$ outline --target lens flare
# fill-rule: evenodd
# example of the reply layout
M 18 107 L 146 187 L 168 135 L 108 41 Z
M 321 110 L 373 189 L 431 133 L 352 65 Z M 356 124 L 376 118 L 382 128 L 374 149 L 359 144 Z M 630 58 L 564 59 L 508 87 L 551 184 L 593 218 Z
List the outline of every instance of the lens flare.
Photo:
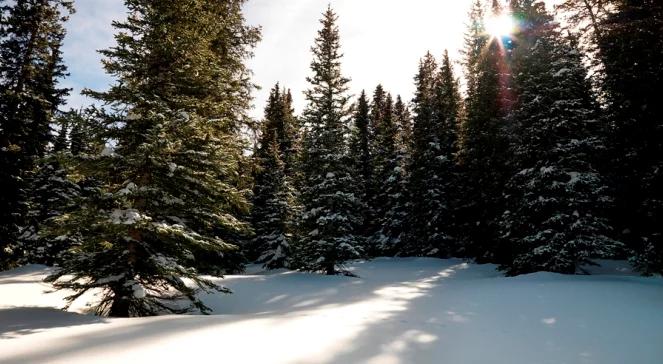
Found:
M 486 32 L 494 37 L 503 37 L 511 35 L 515 32 L 516 28 L 516 24 L 513 18 L 510 14 L 506 13 L 500 14 L 495 14 L 489 17 L 485 20 Z

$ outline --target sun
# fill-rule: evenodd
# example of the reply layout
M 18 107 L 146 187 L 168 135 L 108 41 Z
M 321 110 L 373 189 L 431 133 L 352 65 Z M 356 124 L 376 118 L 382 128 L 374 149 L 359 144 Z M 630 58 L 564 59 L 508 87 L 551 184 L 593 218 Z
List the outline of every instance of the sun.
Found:
M 485 20 L 485 24 L 487 33 L 494 37 L 503 37 L 508 36 L 513 34 L 516 28 L 515 22 L 511 14 L 507 13 L 503 13 L 499 14 L 495 14 L 490 16 Z

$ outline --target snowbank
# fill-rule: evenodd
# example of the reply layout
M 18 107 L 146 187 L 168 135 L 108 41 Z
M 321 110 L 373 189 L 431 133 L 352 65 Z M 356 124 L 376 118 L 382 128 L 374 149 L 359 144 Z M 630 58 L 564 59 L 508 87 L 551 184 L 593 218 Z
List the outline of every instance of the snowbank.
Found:
M 612 263 L 593 271 L 601 274 L 592 276 L 565 276 L 543 273 L 505 279 L 489 265 L 469 265 L 457 260 L 413 259 L 379 259 L 374 261 L 354 263 L 351 267 L 361 278 L 330 277 L 284 271 L 264 272 L 252 266 L 248 275 L 226 277 L 222 283 L 235 291 L 234 295 L 207 295 L 203 300 L 219 314 L 212 316 L 168 316 L 138 319 L 110 319 L 59 311 L 64 293 L 43 293 L 49 287 L 39 281 L 48 271 L 38 265 L 0 274 L 0 363 L 112 363 L 147 362 L 170 363 L 205 361 L 239 363 L 529 363 L 661 364 L 663 356 L 663 279 L 634 277 L 625 266 Z M 85 307 L 80 303 L 74 310 L 82 311 Z

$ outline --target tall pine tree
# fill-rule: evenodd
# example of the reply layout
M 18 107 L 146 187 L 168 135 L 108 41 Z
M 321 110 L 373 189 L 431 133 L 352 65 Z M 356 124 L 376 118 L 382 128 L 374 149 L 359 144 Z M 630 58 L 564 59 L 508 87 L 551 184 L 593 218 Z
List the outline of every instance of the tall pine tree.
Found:
M 389 170 L 389 164 L 395 160 L 395 147 L 393 141 L 389 140 L 388 134 L 395 130 L 393 116 L 393 101 L 384 89 L 382 85 L 378 85 L 374 91 L 369 116 L 369 139 L 370 163 L 372 174 L 369 184 L 370 195 L 365 202 L 372 213 L 370 223 L 366 221 L 369 242 L 367 253 L 372 256 L 378 255 L 380 251 L 373 236 L 382 224 L 387 209 L 386 205 L 387 199 L 385 184 Z
M 602 31 L 598 37 L 598 56 L 602 62 L 604 70 L 604 90 L 610 105 L 611 114 L 615 121 L 611 140 L 614 170 L 617 184 L 616 224 L 623 233 L 623 238 L 637 253 L 635 264 L 645 273 L 663 273 L 663 187 L 663 106 L 658 95 L 663 81 L 663 55 L 660 50 L 663 46 L 661 34 L 663 27 L 663 4 L 655 0 L 614 0 L 615 9 L 600 25 Z
M 292 177 L 289 173 L 294 169 L 292 165 L 288 168 L 286 162 L 294 160 L 293 151 L 296 128 L 292 123 L 294 119 L 291 108 L 289 94 L 281 91 L 278 84 L 272 89 L 265 113 L 265 119 L 259 147 L 255 154 L 257 165 L 255 180 L 252 216 L 254 230 L 256 237 L 253 242 L 257 255 L 257 261 L 269 269 L 283 268 L 289 266 L 294 229 L 293 214 L 294 216 L 295 194 Z
M 51 139 L 50 125 L 58 108 L 69 91 L 58 86 L 58 80 L 67 75 L 61 54 L 61 48 L 65 33 L 63 24 L 73 9 L 72 0 L 17 0 L 11 4 L 2 3 L 2 18 L 0 40 L 0 171 L 0 207 L 0 270 L 12 266 L 19 253 L 16 244 L 20 227 L 26 223 L 28 181 L 38 159 L 43 156 Z
M 393 112 L 393 120 L 396 131 L 394 143 L 395 153 L 395 160 L 394 167 L 387 180 L 387 185 L 389 190 L 386 194 L 388 208 L 381 220 L 380 228 L 375 237 L 381 254 L 388 256 L 392 256 L 404 251 L 403 245 L 406 241 L 407 227 L 411 205 L 409 186 L 411 156 L 412 148 L 412 119 L 408 108 L 399 96 L 397 96 Z
M 421 62 L 419 73 L 415 79 L 417 88 L 414 103 L 414 118 L 413 143 L 410 185 L 410 196 L 412 200 L 408 226 L 410 230 L 403 254 L 446 257 L 455 254 L 455 240 L 452 236 L 453 207 L 450 203 L 454 197 L 455 170 L 454 152 L 460 106 L 460 99 L 457 82 L 453 76 L 449 59 L 446 54 L 440 70 L 434 58 L 429 52 Z
M 354 108 L 353 123 L 350 133 L 349 148 L 352 170 L 356 183 L 355 189 L 356 195 L 360 200 L 361 204 L 361 215 L 363 223 L 358 229 L 357 233 L 365 237 L 371 234 L 375 221 L 375 212 L 371 203 L 374 195 L 373 175 L 374 171 L 371 149 L 372 131 L 369 100 L 364 90 L 362 92 Z
M 374 120 L 374 146 L 375 186 L 376 193 L 373 204 L 377 217 L 377 229 L 372 238 L 376 254 L 393 254 L 400 244 L 405 222 L 403 214 L 405 210 L 405 190 L 406 177 L 404 167 L 404 151 L 402 146 L 401 125 L 404 111 L 402 101 L 397 110 L 391 95 L 387 94 L 383 102 L 382 111 L 375 113 L 381 116 Z
M 502 237 L 506 243 L 500 247 L 511 255 L 502 267 L 511 275 L 542 271 L 575 274 L 582 265 L 590 263 L 592 258 L 611 257 L 618 244 L 609 237 L 611 232 L 607 215 L 612 200 L 606 180 L 598 169 L 598 158 L 606 149 L 602 121 L 579 53 L 568 39 L 563 38 L 552 16 L 547 14 L 543 4 L 526 0 L 518 3 L 513 13 L 526 25 L 518 35 L 519 42 L 514 54 L 515 88 L 519 98 L 513 112 L 510 133 L 512 140 L 511 148 L 513 156 L 510 162 L 515 173 L 507 184 L 506 211 L 500 221 Z
M 462 236 L 468 247 L 468 255 L 475 257 L 479 261 L 489 261 L 494 259 L 497 234 L 496 220 L 500 213 L 501 198 L 504 181 L 507 174 L 505 164 L 507 157 L 506 141 L 502 132 L 512 99 L 509 87 L 511 76 L 508 61 L 508 50 L 503 39 L 486 34 L 483 17 L 485 13 L 477 2 L 471 14 L 470 27 L 466 37 L 465 62 L 468 85 L 464 116 L 459 129 L 459 148 L 457 158 L 464 181 L 462 194 L 463 204 L 459 210 L 459 221 L 462 226 Z M 497 1 L 493 1 L 492 15 L 498 15 L 502 10 Z
M 308 78 L 310 87 L 305 93 L 308 104 L 304 112 L 304 120 L 307 129 L 303 149 L 303 163 L 304 183 L 302 198 L 304 208 L 302 220 L 303 236 L 298 248 L 298 266 L 304 270 L 324 272 L 329 275 L 347 273 L 342 266 L 348 260 L 360 257 L 362 243 L 356 235 L 357 227 L 362 223 L 360 214 L 361 204 L 356 192 L 348 150 L 349 118 L 351 113 L 347 91 L 349 79 L 342 76 L 339 28 L 336 26 L 337 16 L 329 6 L 321 21 L 322 28 L 319 32 L 312 49 L 314 58 L 311 64 L 312 76 Z
M 105 137 L 115 143 L 115 148 L 107 147 L 101 155 L 88 156 L 82 168 L 102 184 L 100 193 L 85 200 L 77 212 L 61 217 L 62 234 L 81 234 L 83 243 L 61 261 L 61 269 L 47 279 L 59 289 L 72 289 L 71 302 L 90 289 L 101 289 L 103 293 L 96 308 L 97 313 L 115 316 L 143 316 L 164 312 L 184 312 L 191 309 L 208 312 L 208 308 L 196 297 L 197 288 L 228 290 L 200 277 L 195 267 L 220 270 L 236 263 L 228 261 L 228 254 L 234 254 L 236 237 L 247 229 L 247 224 L 238 218 L 246 215 L 248 203 L 237 179 L 244 146 L 239 135 L 246 120 L 252 86 L 247 77 L 249 73 L 244 64 L 259 36 L 258 30 L 246 25 L 242 13 L 243 0 L 218 1 L 188 0 L 173 2 L 157 2 L 149 0 L 125 0 L 129 16 L 124 22 L 115 22 L 117 46 L 103 51 L 105 70 L 118 79 L 107 92 L 87 92 L 106 105 L 106 111 L 98 116 L 105 124 Z M 184 278 L 190 279 L 193 285 L 185 283 Z

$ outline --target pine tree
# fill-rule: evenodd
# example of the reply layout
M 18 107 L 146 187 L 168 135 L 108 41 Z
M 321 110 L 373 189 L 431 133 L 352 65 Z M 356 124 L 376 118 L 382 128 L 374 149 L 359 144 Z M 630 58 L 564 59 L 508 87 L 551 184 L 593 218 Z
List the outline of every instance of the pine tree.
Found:
M 395 154 L 395 160 L 389 163 L 394 166 L 387 178 L 385 194 L 387 207 L 380 223 L 380 228 L 375 237 L 380 253 L 390 257 L 403 251 L 403 245 L 406 239 L 408 216 L 411 208 L 409 190 L 409 172 L 412 138 L 412 123 L 411 116 L 407 107 L 403 102 L 400 96 L 397 96 L 393 112 L 393 120 L 395 131 L 393 139 Z M 393 140 L 388 136 L 385 140 Z
M 501 266 L 510 275 L 544 271 L 575 274 L 582 265 L 591 264 L 591 258 L 612 256 L 618 244 L 610 238 L 610 228 L 607 213 L 612 200 L 606 181 L 597 168 L 598 156 L 606 150 L 602 122 L 579 52 L 561 35 L 553 18 L 545 12 L 544 4 L 521 1 L 514 13 L 528 25 L 518 36 L 519 43 L 514 55 L 515 86 L 519 98 L 512 115 L 513 123 L 511 129 L 513 158 L 511 162 L 516 171 L 507 184 L 507 209 L 500 222 L 502 237 L 507 243 L 501 247 L 511 254 L 511 260 Z
M 376 212 L 378 228 L 373 237 L 376 254 L 393 254 L 395 250 L 400 244 L 401 235 L 404 228 L 404 221 L 405 197 L 404 193 L 405 175 L 402 152 L 399 117 L 403 117 L 403 104 L 398 106 L 402 109 L 396 110 L 391 94 L 386 94 L 381 106 L 376 101 L 374 107 L 381 107 L 383 110 L 373 112 L 377 116 L 373 121 L 375 130 L 374 135 L 374 147 L 375 189 L 376 193 L 372 204 Z M 376 95 L 380 93 L 381 85 L 376 91 Z
M 20 227 L 26 223 L 28 181 L 38 159 L 43 156 L 51 139 L 50 125 L 57 110 L 70 90 L 57 87 L 58 80 L 67 75 L 60 51 L 65 34 L 64 23 L 73 9 L 72 2 L 65 0 L 17 0 L 10 5 L 3 3 L 0 42 L 0 171 L 0 188 L 2 192 L 0 198 L 0 271 L 14 264 L 19 251 L 15 250 Z
M 289 176 L 284 160 L 293 160 L 294 132 L 292 110 L 290 106 L 291 101 L 289 95 L 281 91 L 278 84 L 272 89 L 265 113 L 265 120 L 259 147 L 255 154 L 257 169 L 255 180 L 252 217 L 254 229 L 256 235 L 253 244 L 257 253 L 257 261 L 269 269 L 286 268 L 289 264 L 293 234 L 293 220 L 295 195 L 292 185 L 292 176 Z
M 431 194 L 435 192 L 428 189 L 438 181 L 429 181 L 428 164 L 435 157 L 430 152 L 431 143 L 434 143 L 432 130 L 433 129 L 435 91 L 435 74 L 438 66 L 433 56 L 429 53 L 420 61 L 418 74 L 415 78 L 416 90 L 413 109 L 414 113 L 413 124 L 413 138 L 412 157 L 410 169 L 411 175 L 409 189 L 412 200 L 409 213 L 407 239 L 398 255 L 435 255 L 437 248 L 427 243 L 435 228 L 432 224 L 431 217 L 437 206 L 430 206 L 436 202 L 431 200 Z
M 52 147 L 48 150 L 46 155 L 39 160 L 36 171 L 29 180 L 29 184 L 27 204 L 28 208 L 27 219 L 19 237 L 20 246 L 23 251 L 23 257 L 22 262 L 39 264 L 54 265 L 62 253 L 79 243 L 75 237 L 50 234 L 50 230 L 60 216 L 75 211 L 81 198 L 92 187 L 90 181 L 82 180 L 75 170 L 75 164 L 69 146 L 69 126 L 78 124 L 80 113 L 75 111 L 69 111 L 58 115 L 55 119 L 55 125 L 58 131 Z
M 104 125 L 105 139 L 114 141 L 115 148 L 107 148 L 99 155 L 84 155 L 81 168 L 100 183 L 99 193 L 86 199 L 77 211 L 59 218 L 63 235 L 81 235 L 82 245 L 71 250 L 61 262 L 61 269 L 47 279 L 59 289 L 70 289 L 75 292 L 68 298 L 70 303 L 90 289 L 101 289 L 103 293 L 96 308 L 96 313 L 122 317 L 151 315 L 166 311 L 177 313 L 195 309 L 205 313 L 210 310 L 195 296 L 198 289 L 228 291 L 209 280 L 201 277 L 195 267 L 213 271 L 238 264 L 228 260 L 236 251 L 235 239 L 247 231 L 247 224 L 239 218 L 247 215 L 248 203 L 237 179 L 244 146 L 239 134 L 245 122 L 253 87 L 247 78 L 249 73 L 244 64 L 259 36 L 258 30 L 246 25 L 241 10 L 244 0 L 213 2 L 199 0 L 157 2 L 146 0 L 125 0 L 130 15 L 124 22 L 115 22 L 117 46 L 103 51 L 105 70 L 118 79 L 107 92 L 86 92 L 105 104 L 108 111 L 97 116 Z M 183 278 L 191 279 L 190 285 Z
M 663 79 L 663 56 L 660 51 L 663 46 L 661 31 L 663 24 L 663 3 L 653 0 L 614 0 L 614 11 L 599 24 L 602 31 L 598 38 L 598 57 L 602 61 L 604 72 L 604 89 L 615 124 L 610 141 L 617 189 L 615 221 L 626 243 L 637 252 L 635 263 L 646 274 L 663 273 L 663 166 L 663 107 L 658 96 Z
M 82 196 L 83 188 L 70 177 L 70 157 L 66 151 L 59 151 L 47 156 L 39 163 L 37 171 L 31 179 L 29 191 L 27 221 L 19 237 L 24 254 L 23 262 L 34 264 L 54 265 L 62 253 L 79 243 L 77 236 L 53 235 L 49 233 L 49 226 L 57 224 L 56 220 L 65 214 L 75 211 Z
M 69 130 L 67 143 L 69 147 L 68 149 L 73 156 L 94 155 L 101 153 L 104 149 L 106 143 L 103 138 L 104 134 L 104 128 L 103 123 L 93 116 L 98 112 L 93 108 L 89 110 L 71 110 L 63 115 Z
M 512 99 L 510 94 L 509 83 L 511 78 L 508 61 L 508 51 L 502 39 L 492 38 L 485 32 L 482 18 L 474 18 L 484 13 L 477 10 L 471 13 L 471 22 L 466 41 L 465 62 L 468 85 L 464 116 L 459 129 L 459 148 L 457 158 L 464 181 L 462 195 L 463 204 L 459 209 L 459 221 L 462 227 L 462 236 L 468 247 L 468 255 L 474 257 L 479 261 L 490 261 L 494 259 L 497 234 L 496 220 L 500 212 L 501 196 L 506 173 L 506 142 L 502 132 Z M 493 2 L 493 14 L 501 11 L 497 2 Z
M 441 196 L 438 200 L 447 207 L 441 209 L 438 217 L 440 229 L 450 235 L 455 236 L 458 232 L 456 211 L 459 204 L 459 188 L 460 182 L 456 159 L 458 144 L 458 137 L 462 103 L 459 83 L 454 74 L 450 58 L 446 50 L 437 77 L 435 95 L 436 131 L 439 144 L 434 162 L 436 176 L 441 179 L 438 186 Z M 466 255 L 465 249 L 460 243 L 458 237 L 446 240 L 445 254 L 456 256 Z
M 54 139 L 53 144 L 52 152 L 62 152 L 67 150 L 70 148 L 69 137 L 70 130 L 69 119 L 66 114 L 57 116 L 55 123 L 58 127 L 58 132 Z
M 579 40 L 576 46 L 583 54 L 585 63 L 591 65 L 589 69 L 589 73 L 594 85 L 595 91 L 601 91 L 602 87 L 604 72 L 600 57 L 598 55 L 598 47 L 597 40 L 603 36 L 604 27 L 602 24 L 603 20 L 610 14 L 613 7 L 614 0 L 563 0 L 555 6 L 556 13 L 563 17 L 566 31 Z
M 484 24 L 486 13 L 484 4 L 485 0 L 474 0 L 468 15 L 469 20 L 465 34 L 464 47 L 462 51 L 463 58 L 463 65 L 465 68 L 465 75 L 467 91 L 467 95 L 474 95 L 478 92 L 477 88 L 480 74 L 477 68 L 489 41 Z
M 364 225 L 369 225 L 367 230 L 369 241 L 367 248 L 367 255 L 375 256 L 380 254 L 381 237 L 377 235 L 384 221 L 386 213 L 389 209 L 387 205 L 392 188 L 386 184 L 395 167 L 396 151 L 395 147 L 396 127 L 393 112 L 393 101 L 391 97 L 384 89 L 382 85 L 378 85 L 374 92 L 369 115 L 369 139 L 370 163 L 372 174 L 369 184 L 370 195 L 365 201 L 372 213 L 371 223 Z
M 295 115 L 295 111 L 293 107 L 293 97 L 289 88 L 284 92 L 283 99 L 284 116 L 283 129 L 279 131 L 280 141 L 279 139 L 280 152 L 283 158 L 286 176 L 293 180 L 297 180 L 299 171 L 299 157 L 301 149 L 301 127 L 299 119 Z
M 372 132 L 369 100 L 364 90 L 362 92 L 355 106 L 349 144 L 349 151 L 352 167 L 352 173 L 355 177 L 356 185 L 356 196 L 360 199 L 362 208 L 360 212 L 363 223 L 356 233 L 362 236 L 369 236 L 375 224 L 375 214 L 370 203 L 373 199 L 374 194 L 373 177 L 373 165 L 371 149 Z
M 412 117 L 408 106 L 403 101 L 400 95 L 398 95 L 394 106 L 394 110 L 399 137 L 398 144 L 398 150 L 402 166 L 407 166 L 412 153 L 412 144 L 413 134 Z
M 311 66 L 313 75 L 307 79 L 311 86 L 305 93 L 308 105 L 304 113 L 304 121 L 308 130 L 305 136 L 303 155 L 304 183 L 302 198 L 304 209 L 302 220 L 303 236 L 298 248 L 298 267 L 311 271 L 320 271 L 330 275 L 341 273 L 349 274 L 343 267 L 344 262 L 361 256 L 361 240 L 354 234 L 361 223 L 360 208 L 360 201 L 354 189 L 356 183 L 353 178 L 346 137 L 349 133 L 348 119 L 351 113 L 347 92 L 349 79 L 343 77 L 341 71 L 340 37 L 337 25 L 337 16 L 329 6 L 321 21 L 322 28 L 319 32 L 312 49 L 314 57 Z
M 410 191 L 412 202 L 410 216 L 408 243 L 403 253 L 409 255 L 438 256 L 448 256 L 454 253 L 454 239 L 450 234 L 450 224 L 453 218 L 452 208 L 450 202 L 453 196 L 454 172 L 454 147 L 456 135 L 456 121 L 459 112 L 460 100 L 456 81 L 453 77 L 449 60 L 446 55 L 441 73 L 438 68 L 438 64 L 429 52 L 421 62 L 419 73 L 415 79 L 417 86 L 414 103 L 413 155 L 411 168 Z

